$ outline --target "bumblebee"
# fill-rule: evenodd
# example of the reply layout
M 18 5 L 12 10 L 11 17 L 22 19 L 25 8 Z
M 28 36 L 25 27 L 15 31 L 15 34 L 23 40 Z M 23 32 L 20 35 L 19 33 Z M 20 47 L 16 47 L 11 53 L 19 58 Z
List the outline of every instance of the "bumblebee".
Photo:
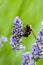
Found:
M 31 34 L 32 30 L 32 29 L 31 25 L 26 25 L 23 29 L 23 33 L 24 31 L 23 36 L 23 37 L 27 37 Z

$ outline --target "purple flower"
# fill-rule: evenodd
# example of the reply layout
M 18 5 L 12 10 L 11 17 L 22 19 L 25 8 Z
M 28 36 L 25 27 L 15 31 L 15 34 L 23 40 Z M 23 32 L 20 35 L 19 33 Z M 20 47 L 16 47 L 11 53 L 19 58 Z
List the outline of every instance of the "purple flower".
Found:
M 22 40 L 20 38 L 17 42 L 17 39 L 13 38 L 15 39 L 11 38 L 10 40 L 10 44 L 13 50 L 21 50 L 25 49 L 25 46 L 22 45 Z
M 39 36 L 43 36 L 43 27 L 38 34 Z
M 14 36 L 11 36 L 10 40 L 10 44 L 13 50 L 21 50 L 25 49 L 25 46 L 22 45 L 22 39 L 20 37 L 20 39 Z
M 21 38 L 23 34 L 22 27 L 22 22 L 21 21 L 17 16 L 14 21 L 14 27 L 13 25 L 12 35 L 10 39 L 10 44 L 12 48 L 12 49 L 17 50 L 21 50 L 26 48 L 22 45 L 22 39 Z
M 1 38 L 0 36 L 0 48 L 3 47 L 3 44 L 8 41 L 6 37 L 2 36 Z
M 18 50 L 23 49 L 26 47 L 22 46 L 22 39 L 17 38 L 13 36 L 10 38 L 10 44 L 14 50 Z
M 36 43 L 42 43 L 43 40 L 41 39 L 43 38 L 38 35 L 36 39 Z
M 42 50 L 38 44 L 34 44 L 33 46 L 32 44 L 32 51 L 33 59 L 36 61 L 41 58 L 42 58 Z
M 16 37 L 12 36 L 10 39 L 10 42 L 14 44 L 18 43 L 17 42 L 17 41 Z
M 32 47 L 32 54 L 31 54 L 28 52 L 23 54 L 22 57 L 22 65 L 35 65 L 35 62 L 42 58 L 43 50 L 42 51 L 43 47 L 43 22 L 42 24 L 42 28 L 39 32 L 37 37 L 36 38 L 36 44 L 33 44 Z
M 38 35 L 36 39 L 36 43 L 39 45 L 42 50 L 43 50 L 43 21 L 42 23 L 42 28 L 38 33 Z
M 21 21 L 17 16 L 14 21 L 14 24 L 12 32 L 13 36 L 15 33 L 15 35 L 20 37 L 20 39 L 23 34 L 22 29 L 22 22 Z
M 22 57 L 22 65 L 35 65 L 33 60 L 32 59 L 32 55 L 28 52 L 27 52 L 23 54 Z
M 1 38 L 2 42 L 7 42 L 8 41 L 6 37 L 2 36 Z
M 43 44 L 43 34 L 42 36 L 43 33 L 40 33 L 41 31 L 37 34 L 39 35 L 36 37 L 36 43 Z
M 13 36 L 10 38 L 10 44 L 12 48 L 12 49 L 17 50 L 22 50 L 26 48 L 22 45 L 22 39 L 17 38 Z

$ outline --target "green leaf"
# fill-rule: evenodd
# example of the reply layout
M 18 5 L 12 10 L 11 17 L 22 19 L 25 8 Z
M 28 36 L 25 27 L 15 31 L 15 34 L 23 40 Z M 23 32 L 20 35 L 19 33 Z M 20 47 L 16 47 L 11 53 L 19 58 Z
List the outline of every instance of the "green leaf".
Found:
M 17 16 L 19 16 L 22 20 L 23 26 L 25 26 L 27 24 L 31 24 L 34 30 L 34 31 L 36 34 L 36 36 L 41 27 L 41 22 L 43 19 L 43 0 L 0 0 L 0 36 L 4 36 L 8 37 L 8 40 L 12 34 L 12 30 L 14 18 Z M 15 51 L 11 49 L 10 45 L 10 41 L 9 40 L 7 44 L 6 45 L 5 43 L 2 49 L 0 49 L 0 65 L 21 65 L 22 61 L 22 53 L 29 51 L 31 52 L 32 46 L 32 45 L 35 41 L 35 40 L 32 34 L 27 38 L 23 38 L 23 45 L 27 46 L 25 47 L 27 48 L 23 51 L 19 51 L 15 52 Z M 41 59 L 41 60 L 37 62 L 37 65 L 43 65 L 43 59 Z

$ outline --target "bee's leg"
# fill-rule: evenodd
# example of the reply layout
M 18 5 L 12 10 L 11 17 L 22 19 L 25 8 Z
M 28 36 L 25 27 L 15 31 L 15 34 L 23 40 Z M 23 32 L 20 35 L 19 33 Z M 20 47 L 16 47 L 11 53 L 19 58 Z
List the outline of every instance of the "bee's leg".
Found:
M 35 39 L 36 39 L 36 35 L 33 30 L 32 28 L 32 33 Z
M 32 26 L 30 24 L 30 30 L 31 30 L 34 37 L 36 40 L 36 35 L 33 30 Z

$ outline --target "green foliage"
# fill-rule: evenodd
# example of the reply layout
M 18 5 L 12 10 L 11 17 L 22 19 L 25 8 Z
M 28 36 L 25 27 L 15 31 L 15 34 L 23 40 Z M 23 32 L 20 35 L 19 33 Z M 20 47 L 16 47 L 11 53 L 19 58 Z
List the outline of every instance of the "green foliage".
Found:
M 13 22 L 15 17 L 18 16 L 22 19 L 23 26 L 25 26 L 27 24 L 31 24 L 37 36 L 37 33 L 40 29 L 41 28 L 41 24 L 40 24 L 43 19 L 43 0 L 0 0 L 0 36 L 4 36 L 8 37 L 8 41 L 9 39 L 12 34 L 12 30 Z M 13 51 L 10 46 L 10 41 L 7 42 L 9 43 L 4 44 L 3 48 L 1 49 L 0 50 L 0 65 L 21 65 L 22 60 L 21 62 L 22 58 L 22 53 L 28 51 L 32 52 L 31 51 L 32 47 L 31 49 L 33 42 L 34 44 L 35 40 L 32 34 L 27 38 L 23 38 L 23 45 L 27 46 L 26 47 L 26 49 L 21 51 L 16 51 L 18 52 Z M 42 59 L 38 61 L 37 64 L 38 65 L 43 65 L 43 59 Z

